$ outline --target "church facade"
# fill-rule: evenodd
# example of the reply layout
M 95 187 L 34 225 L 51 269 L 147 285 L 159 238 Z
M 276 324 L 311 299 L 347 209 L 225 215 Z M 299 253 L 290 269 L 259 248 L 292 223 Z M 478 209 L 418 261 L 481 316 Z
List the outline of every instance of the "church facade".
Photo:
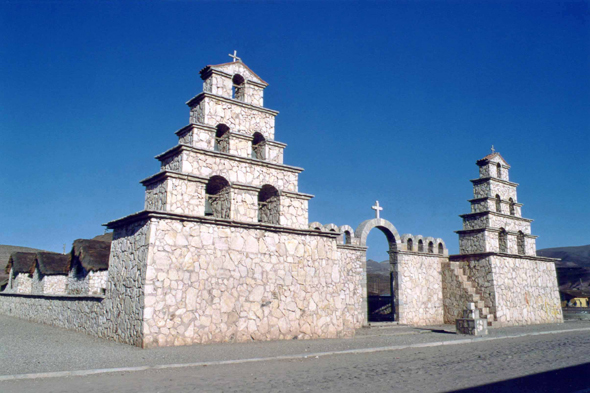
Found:
M 349 337 L 369 322 L 366 265 L 366 237 L 376 227 L 388 238 L 393 295 L 389 310 L 398 323 L 413 325 L 453 323 L 469 303 L 474 302 L 489 324 L 511 325 L 562 322 L 554 260 L 535 256 L 535 238 L 530 231 L 530 221 L 521 217 L 515 184 L 508 181 L 508 165 L 497 152 L 479 161 L 480 178 L 475 181 L 471 213 L 463 215 L 464 227 L 459 231 L 461 255 L 449 256 L 445 243 L 439 238 L 399 234 L 394 225 L 379 216 L 361 223 L 355 230 L 347 225 L 308 223 L 308 202 L 313 196 L 299 191 L 297 178 L 303 169 L 282 163 L 285 144 L 275 140 L 275 111 L 264 107 L 263 95 L 268 84 L 243 63 L 235 61 L 207 67 L 200 71 L 204 91 L 187 102 L 190 109 L 190 124 L 176 132 L 180 143 L 158 156 L 161 171 L 141 182 L 146 188 L 144 211 L 107 223 L 113 231 L 106 288 L 103 295 L 70 297 L 57 295 L 37 296 L 0 292 L 0 312 L 76 330 L 143 347 L 167 346 L 236 341 Z

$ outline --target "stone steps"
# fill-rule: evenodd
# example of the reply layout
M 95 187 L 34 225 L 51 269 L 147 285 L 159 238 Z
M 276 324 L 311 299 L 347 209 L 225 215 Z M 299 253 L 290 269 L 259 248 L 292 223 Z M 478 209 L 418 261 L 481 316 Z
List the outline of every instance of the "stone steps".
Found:
M 483 294 L 479 291 L 477 291 L 477 286 L 470 280 L 468 276 L 465 272 L 463 267 L 460 263 L 456 262 L 450 262 L 452 271 L 456 275 L 459 280 L 463 289 L 470 297 L 469 302 L 474 303 L 477 309 L 479 310 L 481 318 L 487 319 L 488 323 L 487 322 L 488 326 L 492 326 L 494 319 L 493 315 L 490 313 L 490 309 L 485 305 L 485 301 L 483 299 Z

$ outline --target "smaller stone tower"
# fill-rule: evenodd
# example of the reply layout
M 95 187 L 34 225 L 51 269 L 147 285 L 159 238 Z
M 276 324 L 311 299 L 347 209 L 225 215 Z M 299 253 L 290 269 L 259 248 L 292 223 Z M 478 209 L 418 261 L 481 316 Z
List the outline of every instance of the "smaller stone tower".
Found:
M 474 186 L 474 199 L 468 200 L 471 204 L 471 213 L 460 215 L 463 220 L 463 230 L 458 231 L 460 244 L 460 253 L 465 254 L 489 252 L 495 252 L 505 254 L 527 255 L 536 256 L 535 236 L 531 235 L 531 219 L 522 218 L 521 213 L 522 204 L 517 203 L 517 196 L 516 189 L 518 184 L 509 181 L 509 171 L 510 167 L 498 152 L 494 152 L 475 163 L 479 166 L 479 178 L 471 181 Z
M 554 259 L 536 256 L 536 236 L 531 234 L 531 219 L 522 218 L 521 204 L 517 202 L 516 183 L 509 181 L 509 165 L 497 151 L 475 162 L 479 168 L 479 178 L 473 180 L 474 198 L 470 200 L 471 212 L 460 216 L 463 220 L 463 229 L 458 231 L 461 254 L 450 256 L 450 263 L 443 270 L 443 285 L 446 323 L 453 323 L 470 303 L 474 303 L 483 317 L 488 319 L 489 324 L 500 325 L 516 325 L 563 322 L 560 304 Z

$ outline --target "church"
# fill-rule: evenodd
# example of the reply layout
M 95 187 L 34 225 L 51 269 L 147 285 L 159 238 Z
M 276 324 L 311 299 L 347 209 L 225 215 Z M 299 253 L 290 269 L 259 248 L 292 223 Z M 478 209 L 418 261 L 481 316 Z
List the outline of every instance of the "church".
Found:
M 380 217 L 378 201 L 373 208 L 376 216 L 356 226 L 308 223 L 308 203 L 313 196 L 298 190 L 298 176 L 304 169 L 283 163 L 285 144 L 275 140 L 275 110 L 264 107 L 264 91 L 268 84 L 233 54 L 233 62 L 207 66 L 200 71 L 204 90 L 189 101 L 190 123 L 176 132 L 179 144 L 157 156 L 161 171 L 141 182 L 146 189 L 144 210 L 105 224 L 113 231 L 105 288 L 92 294 L 70 295 L 53 292 L 33 295 L 24 291 L 0 291 L 0 312 L 146 348 L 221 342 L 352 337 L 356 330 L 370 323 L 378 312 L 397 323 L 418 326 L 453 323 L 472 302 L 490 327 L 563 322 L 554 259 L 537 256 L 529 219 L 523 218 L 516 193 L 517 184 L 509 181 L 509 165 L 497 151 L 477 161 L 478 179 L 472 180 L 474 191 L 470 212 L 463 214 L 463 228 L 459 230 L 460 254 L 450 256 L 442 238 L 398 233 L 395 225 Z M 366 240 L 370 230 L 381 230 L 389 241 L 391 297 L 377 309 L 372 305 L 367 291 Z

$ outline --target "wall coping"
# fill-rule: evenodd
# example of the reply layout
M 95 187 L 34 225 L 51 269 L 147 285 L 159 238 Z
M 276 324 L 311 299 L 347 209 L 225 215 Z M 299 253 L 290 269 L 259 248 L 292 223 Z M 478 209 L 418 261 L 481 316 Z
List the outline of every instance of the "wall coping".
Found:
M 0 292 L 0 296 L 9 296 L 31 298 L 55 299 L 80 300 L 97 301 L 101 301 L 107 297 L 104 295 L 80 295 L 58 294 L 40 294 L 20 293 Z
M 517 187 L 520 183 L 516 183 L 501 179 L 500 179 L 493 177 L 484 177 L 482 178 L 474 179 L 470 180 L 472 183 L 477 184 L 486 182 L 491 180 L 494 181 L 507 185 Z
M 339 243 L 341 244 L 337 244 L 337 248 L 340 249 L 344 249 L 358 251 L 365 251 L 369 248 L 368 247 L 349 244 L 345 244 Z
M 495 202 L 496 198 L 494 197 L 481 197 L 483 198 L 478 198 L 468 199 L 467 201 L 471 203 L 475 202 L 479 202 L 487 200 L 494 200 Z M 514 206 L 522 207 L 523 205 L 522 203 L 514 202 Z M 501 200 L 501 204 L 502 203 L 510 204 L 509 200 Z
M 454 231 L 454 233 L 460 234 L 471 233 L 475 233 L 488 231 L 490 232 L 499 233 L 501 228 L 497 228 L 487 227 L 485 228 L 470 229 L 466 229 Z M 538 236 L 529 234 L 525 234 L 523 233 L 526 238 L 530 238 L 534 239 L 538 238 Z M 519 233 L 515 231 L 510 231 L 506 230 L 507 235 L 508 234 L 516 235 Z
M 517 254 L 512 254 L 493 252 L 485 252 L 481 253 L 459 254 L 449 255 L 449 261 L 461 261 L 468 257 L 488 257 L 492 256 L 512 258 L 516 258 L 532 260 L 536 260 L 540 262 L 554 263 L 561 260 L 560 258 L 552 258 L 540 256 L 523 255 Z
M 272 224 L 265 223 L 237 221 L 228 219 L 224 219 L 207 216 L 195 216 L 176 213 L 148 210 L 144 210 L 109 222 L 103 225 L 110 229 L 116 228 L 131 224 L 140 221 L 147 221 L 153 219 L 167 219 L 181 221 L 186 221 L 212 225 L 217 225 L 230 227 L 252 229 L 273 232 L 294 234 L 303 236 L 308 235 L 337 239 L 341 233 L 334 232 L 314 231 L 316 230 L 294 228 Z
M 274 110 L 263 107 L 257 106 L 250 104 L 237 100 L 207 92 L 202 92 L 197 95 L 185 103 L 191 108 L 199 104 L 199 102 L 206 98 L 210 98 L 222 101 L 228 103 L 232 104 L 257 111 L 266 113 L 275 116 L 279 114 L 279 111 Z
M 443 258 L 447 259 L 449 257 L 448 254 L 441 254 L 437 252 L 432 253 L 426 252 L 413 251 L 401 250 L 397 250 L 399 251 L 394 251 L 395 253 L 407 255 L 415 255 L 432 257 Z
M 209 178 L 201 176 L 174 171 L 165 170 L 157 173 L 147 178 L 140 181 L 141 185 L 147 186 L 169 178 L 173 178 L 205 184 L 209 181 Z M 278 190 L 281 194 L 293 198 L 307 200 L 311 199 L 315 196 L 311 194 L 282 190 Z M 254 186 L 247 184 L 235 182 L 229 182 L 232 188 L 259 192 L 262 186 Z
M 187 150 L 195 153 L 199 153 L 210 156 L 220 158 L 228 159 L 240 162 L 286 171 L 295 173 L 299 173 L 303 172 L 303 168 L 281 164 L 274 163 L 267 161 L 234 155 L 226 153 L 199 148 L 184 144 L 177 144 L 176 146 L 154 157 L 162 162 L 162 161 L 171 156 L 173 156 L 180 152 Z
M 458 216 L 462 218 L 473 216 L 476 216 L 493 215 L 505 218 L 509 218 L 514 219 L 518 221 L 533 222 L 534 220 L 507 214 L 491 211 L 485 211 L 481 212 L 477 212 L 462 214 Z

